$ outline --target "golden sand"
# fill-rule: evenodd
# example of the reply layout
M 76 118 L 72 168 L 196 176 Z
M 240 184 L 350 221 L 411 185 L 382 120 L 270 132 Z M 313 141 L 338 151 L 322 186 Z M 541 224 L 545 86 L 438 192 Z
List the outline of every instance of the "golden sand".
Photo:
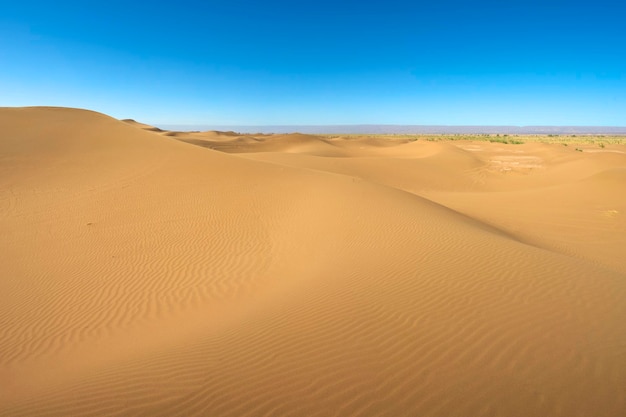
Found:
M 56 108 L 0 108 L 0 416 L 100 416 L 104 415 L 219 416 L 626 416 L 626 145 L 590 146 L 581 152 L 558 143 L 505 144 L 474 141 L 438 141 L 375 138 L 164 132 L 133 121 L 120 121 L 91 111 Z

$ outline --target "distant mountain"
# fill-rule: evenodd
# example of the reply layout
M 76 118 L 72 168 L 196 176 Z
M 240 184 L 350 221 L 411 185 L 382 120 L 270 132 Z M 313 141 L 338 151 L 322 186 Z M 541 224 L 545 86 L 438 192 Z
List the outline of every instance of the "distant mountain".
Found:
M 626 127 L 594 126 L 455 126 L 433 125 L 292 125 L 260 126 L 245 126 L 187 125 L 159 125 L 161 129 L 184 131 L 203 131 L 207 130 L 234 131 L 242 133 L 291 133 L 296 132 L 314 134 L 521 134 L 530 134 L 545 135 L 549 134 L 570 135 L 574 134 L 585 135 L 597 134 L 610 135 L 626 135 Z

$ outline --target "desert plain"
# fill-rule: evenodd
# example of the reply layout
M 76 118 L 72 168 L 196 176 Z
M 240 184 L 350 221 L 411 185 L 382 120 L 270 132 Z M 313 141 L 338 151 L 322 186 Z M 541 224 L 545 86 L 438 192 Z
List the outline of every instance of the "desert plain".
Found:
M 0 416 L 521 416 L 626 416 L 626 138 L 577 137 L 246 135 L 229 132 L 174 132 L 77 108 L 0 108 Z

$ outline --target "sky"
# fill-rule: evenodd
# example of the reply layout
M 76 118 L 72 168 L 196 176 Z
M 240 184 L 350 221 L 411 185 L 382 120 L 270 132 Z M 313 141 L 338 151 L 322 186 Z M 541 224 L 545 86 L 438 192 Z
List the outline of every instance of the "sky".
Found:
M 262 125 L 395 124 L 430 125 L 541 125 L 626 126 L 626 3 L 622 0 L 565 1 L 553 0 L 398 1 L 284 0 L 156 1 L 28 1 L 0 0 L 0 106 L 51 105 L 92 109 L 119 118 L 131 118 L 151 124 Z

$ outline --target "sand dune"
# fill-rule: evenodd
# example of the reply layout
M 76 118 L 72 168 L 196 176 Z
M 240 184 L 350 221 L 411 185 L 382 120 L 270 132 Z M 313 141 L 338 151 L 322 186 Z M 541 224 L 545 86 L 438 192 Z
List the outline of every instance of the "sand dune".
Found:
M 120 121 L 86 110 L 52 108 L 2 108 L 0 118 L 0 416 L 178 415 L 245 416 L 617 416 L 626 414 L 626 196 L 626 154 L 623 145 L 611 145 L 599 152 L 581 152 L 556 144 L 507 145 L 484 142 L 434 142 L 373 138 L 224 134 L 217 132 L 160 132 L 133 121 Z

